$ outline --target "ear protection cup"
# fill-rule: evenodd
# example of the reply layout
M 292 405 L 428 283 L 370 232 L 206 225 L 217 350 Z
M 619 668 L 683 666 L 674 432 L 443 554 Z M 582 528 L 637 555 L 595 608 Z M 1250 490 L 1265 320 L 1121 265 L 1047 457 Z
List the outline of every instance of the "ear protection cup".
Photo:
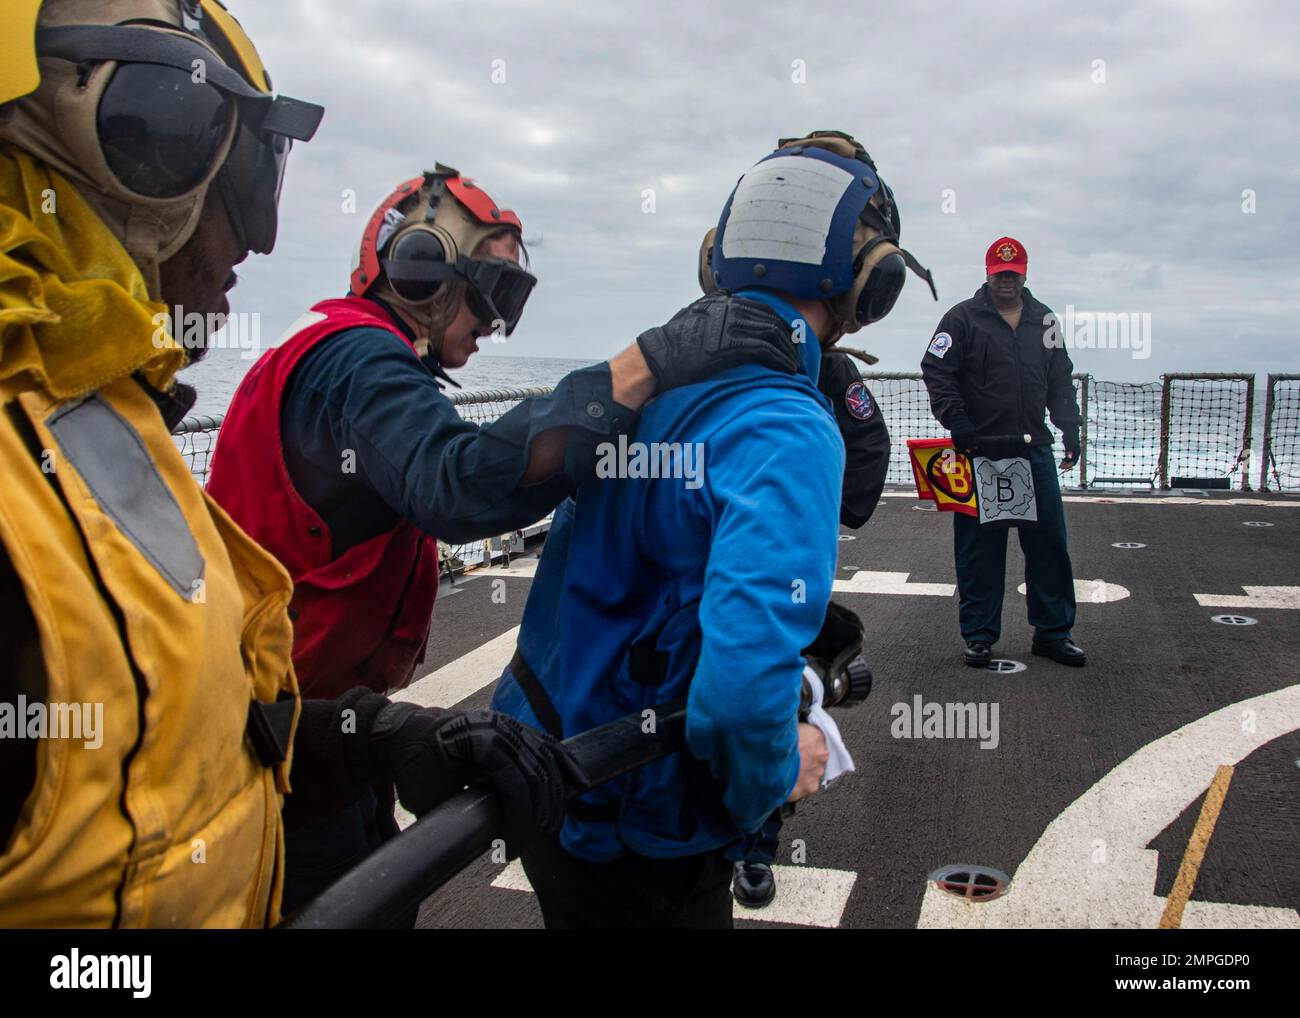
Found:
M 828 301 L 832 313 L 843 323 L 844 333 L 850 334 L 886 316 L 896 302 L 905 281 L 907 265 L 899 247 L 893 240 L 865 223 L 858 223 L 855 239 L 854 281 L 848 291 Z
M 382 261 L 391 288 L 398 297 L 410 304 L 421 304 L 434 298 L 443 285 L 444 279 L 415 278 L 415 273 L 403 274 L 403 266 L 445 265 L 449 260 L 447 245 L 451 238 L 440 238 L 437 230 L 418 224 L 401 230 L 389 243 Z

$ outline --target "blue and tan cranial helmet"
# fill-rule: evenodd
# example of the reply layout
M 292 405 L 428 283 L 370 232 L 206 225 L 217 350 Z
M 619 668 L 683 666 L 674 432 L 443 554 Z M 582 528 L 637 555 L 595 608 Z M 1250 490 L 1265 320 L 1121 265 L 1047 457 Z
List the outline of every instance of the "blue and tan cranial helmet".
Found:
M 847 133 L 822 130 L 798 139 L 782 139 L 774 151 L 741 176 L 726 205 L 717 226 L 706 234 L 700 256 L 700 284 L 705 293 L 757 287 L 779 291 L 804 299 L 825 300 L 846 334 L 888 315 L 900 293 L 908 267 L 926 281 L 937 300 L 932 274 L 899 245 L 900 225 L 898 205 L 865 149 Z

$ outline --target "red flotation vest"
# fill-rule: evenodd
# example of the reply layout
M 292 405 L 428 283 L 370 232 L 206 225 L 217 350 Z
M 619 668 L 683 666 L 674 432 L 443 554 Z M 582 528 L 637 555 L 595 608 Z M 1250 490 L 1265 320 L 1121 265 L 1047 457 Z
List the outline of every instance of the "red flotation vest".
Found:
M 293 661 L 303 696 L 331 698 L 359 684 L 384 692 L 408 685 L 425 650 L 438 583 L 437 541 L 407 521 L 334 557 L 329 527 L 293 486 L 284 456 L 281 431 L 281 405 L 292 370 L 319 343 L 343 330 L 360 326 L 379 327 L 412 344 L 381 308 L 366 299 L 351 297 L 321 301 L 312 308 L 303 326 L 260 358 L 242 381 L 227 412 L 212 460 L 207 490 L 252 538 L 276 556 L 289 572 L 295 585 L 289 613 L 294 625 Z

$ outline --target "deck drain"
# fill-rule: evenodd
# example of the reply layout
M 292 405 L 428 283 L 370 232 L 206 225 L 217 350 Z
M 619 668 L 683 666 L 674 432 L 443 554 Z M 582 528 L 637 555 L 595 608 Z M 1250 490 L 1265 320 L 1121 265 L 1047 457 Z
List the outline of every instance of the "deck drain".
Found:
M 851 541 L 855 540 L 855 535 L 845 534 L 840 534 L 838 538 L 839 541 L 844 542 Z
M 1242 524 L 1249 527 L 1271 527 L 1275 525 L 1270 522 L 1260 521 L 1247 521 Z
M 937 507 L 933 505 L 915 505 L 911 508 L 916 511 L 929 512 L 938 512 Z
M 1213 615 L 1210 620 L 1220 624 L 1236 626 L 1247 626 L 1257 624 L 1257 619 L 1241 615 L 1227 614 Z
M 967 864 L 953 864 L 936 869 L 928 878 L 936 889 L 973 902 L 990 901 L 1002 896 L 1010 883 L 1010 878 L 1001 871 L 990 867 Z
M 1146 544 L 1137 542 L 1118 542 L 1111 544 L 1112 547 L 1120 549 L 1141 549 L 1146 547 Z
M 986 667 L 987 670 L 1003 673 L 1015 673 L 1027 670 L 1027 667 L 1024 663 L 1009 659 L 992 659 Z

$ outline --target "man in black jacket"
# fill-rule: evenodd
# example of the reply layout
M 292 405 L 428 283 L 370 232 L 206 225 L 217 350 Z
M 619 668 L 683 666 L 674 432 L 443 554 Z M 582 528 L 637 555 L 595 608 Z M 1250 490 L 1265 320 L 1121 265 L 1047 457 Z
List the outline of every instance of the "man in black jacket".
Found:
M 920 364 L 935 417 L 950 431 L 957 451 L 997 459 L 1017 455 L 1029 459 L 1037 505 L 1037 521 L 1017 524 L 1026 563 L 1028 618 L 1035 631 L 1032 652 L 1074 667 L 1086 664 L 1086 655 L 1071 639 L 1076 607 L 1060 490 L 1051 454 L 1052 435 L 1044 422 L 1045 410 L 1063 434 L 1065 456 L 1059 469 L 1070 469 L 1080 452 L 1080 417 L 1072 382 L 1072 362 L 1059 340 L 1054 314 L 1025 288 L 1027 258 L 1024 247 L 1012 237 L 995 240 L 986 253 L 987 283 L 971 298 L 956 305 L 944 315 Z M 1000 632 L 1007 532 L 1004 525 L 981 523 L 974 517 L 954 512 L 954 543 L 960 602 L 960 629 L 966 644 L 965 661 L 973 667 L 987 666 Z M 1029 444 L 1005 442 L 1005 436 L 1028 436 Z M 990 436 L 1004 437 L 1004 442 L 990 442 Z

